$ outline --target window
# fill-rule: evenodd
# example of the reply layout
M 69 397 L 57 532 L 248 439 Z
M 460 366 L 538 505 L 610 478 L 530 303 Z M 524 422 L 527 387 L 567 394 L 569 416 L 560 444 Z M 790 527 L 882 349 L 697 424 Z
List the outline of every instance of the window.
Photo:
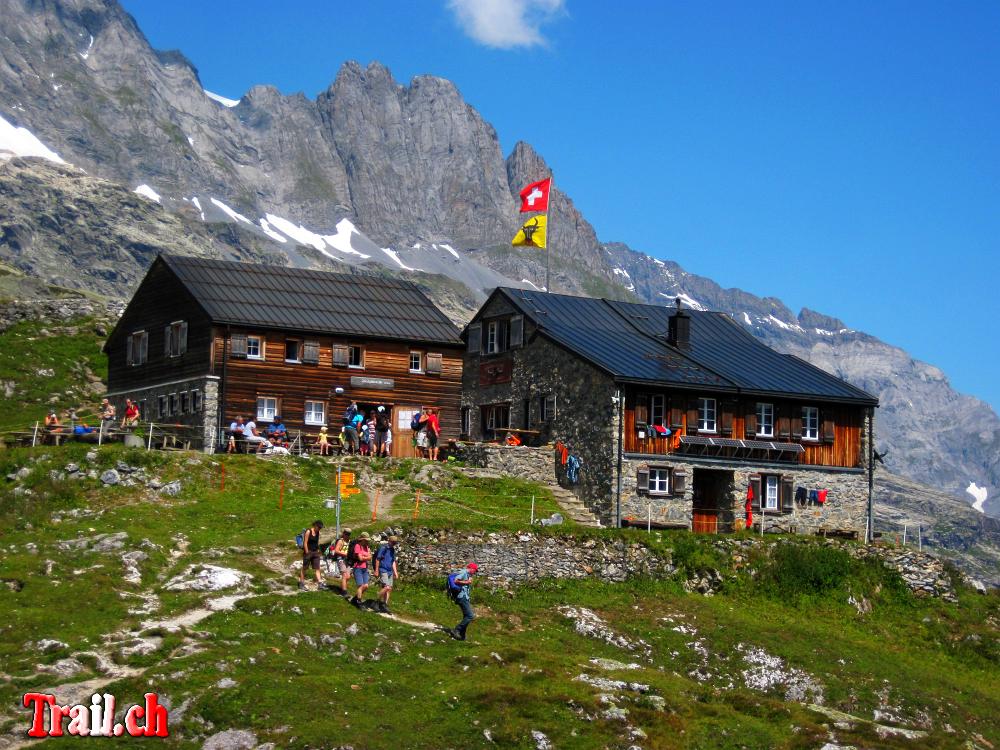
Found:
M 176 321 L 165 327 L 164 332 L 164 353 L 166 357 L 176 357 L 185 353 L 187 346 L 187 332 L 188 326 L 186 321 Z
M 648 476 L 648 489 L 650 494 L 669 494 L 669 490 L 670 470 L 665 468 L 650 468 Z
M 157 419 L 161 419 L 165 418 L 168 414 L 167 403 L 167 396 L 161 395 L 157 397 Z
M 548 394 L 541 397 L 540 402 L 540 422 L 550 422 L 556 418 L 556 394 Z
M 325 402 L 321 401 L 307 401 L 305 403 L 305 415 L 304 420 L 306 425 L 326 425 L 325 406 Z
M 698 412 L 698 432 L 704 432 L 713 433 L 717 431 L 716 416 L 716 399 L 712 398 L 700 398 Z
M 301 341 L 294 339 L 285 339 L 285 362 L 297 362 L 301 361 Z
M 180 393 L 180 414 L 190 413 L 190 396 L 189 392 L 185 391 Z
M 352 368 L 364 368 L 364 351 L 363 347 L 357 346 L 348 346 L 348 366 Z
M 466 406 L 467 407 L 462 407 L 461 414 L 461 429 L 462 435 L 468 437 L 471 433 L 471 408 Z
M 168 412 L 168 416 L 176 416 L 179 412 L 179 401 L 177 393 L 173 393 L 169 395 Z
M 652 395 L 650 399 L 649 425 L 666 425 L 666 399 L 664 395 L 661 394 L 657 395 Z
M 496 404 L 482 407 L 484 432 L 491 433 L 497 431 L 506 429 L 510 427 L 510 404 Z
M 416 351 L 411 351 L 409 357 L 410 355 L 409 371 L 413 373 L 423 373 L 423 356 L 422 352 Z
M 766 437 L 773 437 L 774 433 L 774 405 L 770 403 L 757 403 L 757 436 Z
M 505 320 L 494 320 L 486 323 L 485 348 L 485 354 L 493 354 L 506 351 L 509 347 L 509 322 Z
M 777 511 L 779 508 L 779 480 L 778 476 L 772 475 L 765 476 L 765 491 L 763 501 L 763 508 L 766 510 L 773 510 Z
M 805 440 L 819 440 L 819 411 L 817 407 L 811 407 L 807 406 L 802 408 L 802 438 Z
M 257 399 L 257 403 L 256 422 L 270 422 L 278 412 L 278 400 L 274 397 L 259 397 Z
M 148 332 L 144 331 L 137 331 L 130 334 L 126 339 L 126 363 L 130 366 L 136 366 L 144 364 L 147 360 L 148 352 Z
M 262 338 L 258 336 L 251 336 L 247 335 L 245 339 L 245 355 L 247 359 L 264 360 L 264 343 Z
M 201 391 L 196 389 L 191 391 L 191 404 L 192 412 L 196 413 L 202 411 L 203 405 L 202 395 Z

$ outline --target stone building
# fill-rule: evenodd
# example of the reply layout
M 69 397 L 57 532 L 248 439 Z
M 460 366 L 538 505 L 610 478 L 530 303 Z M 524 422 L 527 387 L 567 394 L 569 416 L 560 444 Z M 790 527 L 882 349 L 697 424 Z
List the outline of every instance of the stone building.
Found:
M 779 353 L 763 344 L 725 314 L 500 288 L 496 289 L 463 332 L 466 345 L 462 395 L 462 433 L 471 440 L 503 440 L 511 433 L 530 444 L 560 443 L 583 463 L 573 490 L 606 523 L 676 526 L 705 532 L 729 531 L 746 523 L 749 494 L 754 527 L 765 531 L 865 533 L 873 478 L 870 465 L 877 398 L 795 357 Z M 564 485 L 567 481 L 558 458 L 555 470 Z

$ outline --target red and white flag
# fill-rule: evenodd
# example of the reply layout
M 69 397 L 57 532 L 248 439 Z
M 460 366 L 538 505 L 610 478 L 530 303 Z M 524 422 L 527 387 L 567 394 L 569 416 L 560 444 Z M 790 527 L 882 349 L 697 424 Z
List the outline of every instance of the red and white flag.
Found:
M 521 203 L 520 212 L 530 212 L 547 211 L 548 207 L 551 178 L 546 179 L 529 184 L 520 191 Z

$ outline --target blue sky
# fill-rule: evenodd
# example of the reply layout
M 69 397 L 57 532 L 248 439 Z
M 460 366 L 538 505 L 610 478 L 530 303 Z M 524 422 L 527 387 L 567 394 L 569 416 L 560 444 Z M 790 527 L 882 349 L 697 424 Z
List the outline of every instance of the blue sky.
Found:
M 902 1 L 677 3 L 588 0 L 373 0 L 358 3 L 300 0 L 295 2 L 123 0 L 155 47 L 182 49 L 195 64 L 207 89 L 236 99 L 253 84 L 268 83 L 313 97 L 330 83 L 343 60 L 382 61 L 402 83 L 424 72 L 452 79 L 470 104 L 495 126 L 506 154 L 519 139 L 530 142 L 553 167 L 557 182 L 576 202 L 604 241 L 617 240 L 729 286 L 780 298 L 795 311 L 804 306 L 842 318 L 851 327 L 867 331 L 944 370 L 956 388 L 1000 406 L 1000 349 L 994 329 L 1000 309 L 1000 73 L 1000 3 Z

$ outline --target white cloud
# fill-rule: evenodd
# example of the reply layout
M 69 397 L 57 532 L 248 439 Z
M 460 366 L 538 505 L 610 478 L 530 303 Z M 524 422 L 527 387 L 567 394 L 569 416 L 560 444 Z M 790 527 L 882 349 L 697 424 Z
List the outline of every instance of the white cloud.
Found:
M 463 31 L 474 40 L 490 47 L 505 49 L 543 45 L 545 41 L 540 32 L 540 26 L 551 20 L 564 10 L 566 0 L 448 0 L 448 6 L 454 13 Z

